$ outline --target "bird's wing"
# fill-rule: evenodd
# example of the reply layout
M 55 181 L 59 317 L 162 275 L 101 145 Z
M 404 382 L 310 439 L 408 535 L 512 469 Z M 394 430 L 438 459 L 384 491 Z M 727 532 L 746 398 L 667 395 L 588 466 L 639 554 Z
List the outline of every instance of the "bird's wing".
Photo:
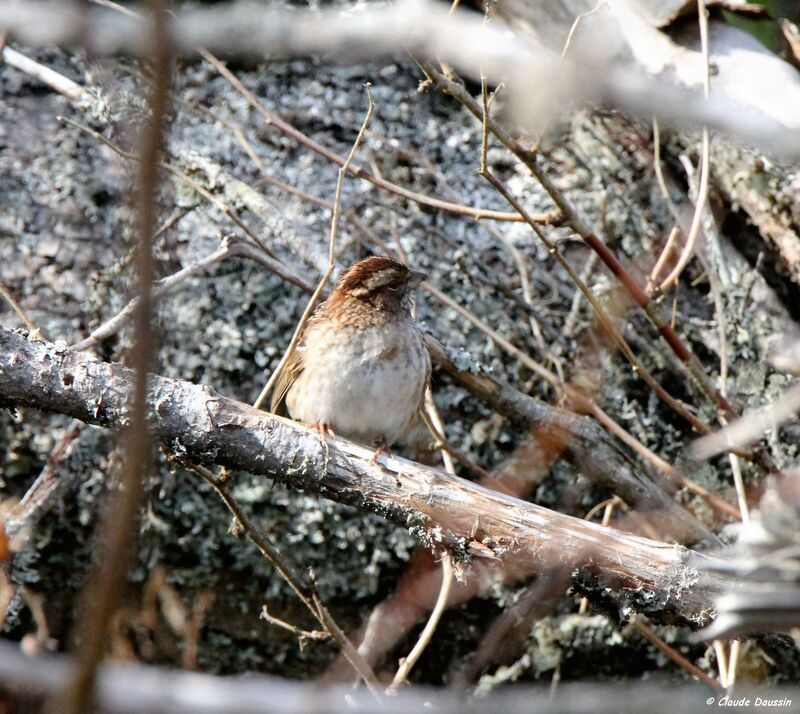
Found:
M 303 341 L 301 337 L 285 363 L 274 388 L 270 406 L 270 412 L 285 416 L 287 412 L 285 405 L 285 397 L 292 385 L 304 369 L 303 354 Z

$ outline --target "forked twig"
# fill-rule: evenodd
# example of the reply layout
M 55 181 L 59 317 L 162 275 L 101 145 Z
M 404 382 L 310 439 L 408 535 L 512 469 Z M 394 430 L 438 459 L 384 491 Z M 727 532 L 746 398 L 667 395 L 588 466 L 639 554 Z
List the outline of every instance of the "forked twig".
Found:
M 184 459 L 169 456 L 190 470 L 202 477 L 216 492 L 228 508 L 236 522 L 240 524 L 246 536 L 275 568 L 311 613 L 341 648 L 343 653 L 370 690 L 376 697 L 380 698 L 380 689 L 374 674 L 353 647 L 321 602 L 312 588 L 308 593 L 277 549 L 271 545 L 263 533 L 244 513 L 228 490 L 223 481 L 205 467 Z
M 300 645 L 302 651 L 304 641 L 310 640 L 323 641 L 331 639 L 331 633 L 327 630 L 305 630 L 273 615 L 269 611 L 265 604 L 261 609 L 260 617 L 269 623 L 285 630 L 296 636 Z
M 637 305 L 642 309 L 689 374 L 713 403 L 731 419 L 737 414 L 734 409 L 714 386 L 704 367 L 661 313 L 659 307 L 651 301 L 646 292 L 610 250 L 589 228 L 580 217 L 577 211 L 539 165 L 536 152 L 527 148 L 494 120 L 487 119 L 489 130 L 527 167 L 561 211 L 567 223 L 599 257 L 626 290 Z M 424 72 L 435 85 L 458 101 L 479 120 L 483 121 L 484 114 L 481 105 L 466 89 L 463 85 L 445 76 L 428 63 L 420 63 Z

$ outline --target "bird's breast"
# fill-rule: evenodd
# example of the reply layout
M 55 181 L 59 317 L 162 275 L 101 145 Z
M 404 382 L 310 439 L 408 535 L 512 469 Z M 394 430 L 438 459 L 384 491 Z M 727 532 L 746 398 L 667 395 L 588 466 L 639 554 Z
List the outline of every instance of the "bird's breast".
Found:
M 361 441 L 385 440 L 390 443 L 396 440 L 416 421 L 428 368 L 428 356 L 418 328 L 408 320 L 402 322 L 356 328 L 321 326 L 307 335 L 303 350 L 304 370 L 287 393 L 287 406 L 292 416 L 308 423 L 325 422 L 341 435 Z

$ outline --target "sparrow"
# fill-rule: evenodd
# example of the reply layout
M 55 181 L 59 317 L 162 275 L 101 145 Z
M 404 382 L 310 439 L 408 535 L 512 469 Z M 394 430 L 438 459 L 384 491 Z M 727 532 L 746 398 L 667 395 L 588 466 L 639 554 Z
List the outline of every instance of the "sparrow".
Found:
M 374 256 L 355 262 L 343 275 L 327 300 L 320 304 L 304 326 L 300 341 L 286 362 L 273 392 L 271 412 L 284 413 L 319 430 L 324 442 L 328 430 L 352 440 L 377 447 L 373 460 L 399 440 L 418 423 L 431 371 L 431 361 L 422 334 L 412 315 L 415 288 L 426 276 L 389 257 Z

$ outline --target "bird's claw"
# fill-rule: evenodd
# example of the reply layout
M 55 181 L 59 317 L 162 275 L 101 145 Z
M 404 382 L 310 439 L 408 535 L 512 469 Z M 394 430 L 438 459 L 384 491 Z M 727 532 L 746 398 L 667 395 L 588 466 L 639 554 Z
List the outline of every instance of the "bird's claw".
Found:
M 391 452 L 386 442 L 382 440 L 377 446 L 369 462 L 370 466 L 371 465 L 379 464 L 379 460 L 381 456 L 385 454 L 386 456 L 391 457 Z
M 325 451 L 326 460 L 328 460 L 330 452 L 329 447 L 329 436 L 335 439 L 336 435 L 333 429 L 327 424 L 323 422 L 316 422 L 310 425 L 310 429 L 317 431 L 322 445 Z

